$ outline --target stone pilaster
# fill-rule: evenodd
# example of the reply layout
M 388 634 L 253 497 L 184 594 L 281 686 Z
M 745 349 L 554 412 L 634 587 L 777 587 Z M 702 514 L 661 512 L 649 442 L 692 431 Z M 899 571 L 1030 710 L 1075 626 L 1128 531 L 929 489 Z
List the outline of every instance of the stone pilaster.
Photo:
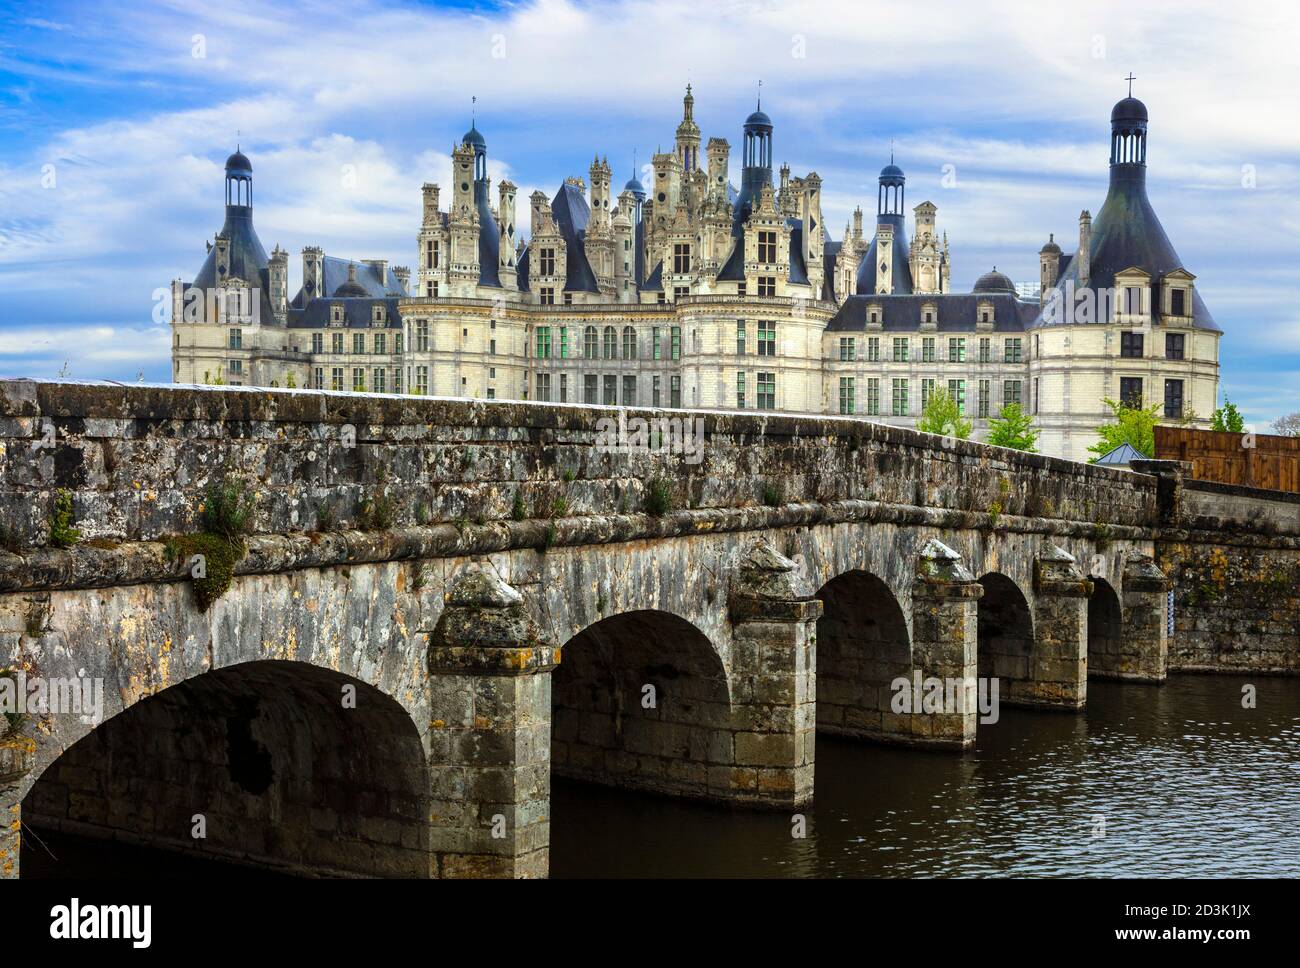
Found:
M 1122 579 L 1122 650 L 1115 660 L 1112 668 L 1098 671 L 1109 678 L 1154 682 L 1163 682 L 1167 675 L 1168 653 L 1167 624 L 1167 601 L 1172 582 L 1156 564 L 1151 556 L 1133 552 L 1126 559 Z
M 33 767 L 35 745 L 29 736 L 18 731 L 0 736 L 0 879 L 18 879 L 20 867 L 21 823 L 21 799 L 19 793 L 20 783 Z M 7 723 L 0 717 L 0 734 Z
M 913 589 L 913 675 L 923 685 L 928 680 L 969 684 L 966 689 L 956 691 L 964 700 L 960 709 L 929 712 L 914 709 L 910 715 L 910 731 L 916 744 L 961 749 L 972 747 L 975 743 L 978 707 L 974 700 L 974 686 L 977 680 L 978 602 L 985 590 L 964 566 L 957 551 L 932 538 L 919 552 Z
M 1018 690 L 1010 701 L 1037 707 L 1070 710 L 1082 709 L 1086 702 L 1087 682 L 1088 634 L 1087 630 L 1088 598 L 1092 594 L 1093 584 L 1078 567 L 1073 556 L 1058 547 L 1052 547 L 1047 553 L 1038 557 L 1034 564 L 1034 641 L 1031 655 L 1028 680 L 1017 684 Z
M 542 878 L 548 874 L 550 770 L 551 673 L 560 659 L 560 650 L 549 643 L 528 615 L 520 593 L 504 583 L 488 565 L 470 565 L 451 584 L 444 608 L 429 643 L 431 838 L 434 876 Z
M 729 602 L 733 633 L 732 689 L 733 693 L 734 759 L 729 800 L 784 807 L 811 803 L 813 794 L 816 711 L 816 623 L 822 612 L 822 603 L 797 588 L 796 564 L 765 543 L 759 543 L 744 557 L 730 589 Z

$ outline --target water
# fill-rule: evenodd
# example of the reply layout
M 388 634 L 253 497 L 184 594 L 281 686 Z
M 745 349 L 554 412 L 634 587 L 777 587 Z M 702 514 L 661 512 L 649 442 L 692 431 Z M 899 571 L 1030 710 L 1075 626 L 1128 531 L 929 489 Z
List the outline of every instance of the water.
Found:
M 962 756 L 865 745 L 818 737 L 815 805 L 805 810 L 807 838 L 793 839 L 790 813 L 756 813 L 557 780 L 553 790 L 551 871 L 554 877 L 874 877 L 887 876 L 1150 877 L 1300 876 L 1300 679 L 1255 678 L 1257 709 L 1241 708 L 1242 676 L 1176 676 L 1160 687 L 1090 681 L 1088 710 L 1085 714 L 1035 713 L 1003 708 L 999 723 L 981 727 L 976 751 Z M 266 877 L 264 872 L 128 845 L 80 840 L 37 831 L 58 858 L 56 862 L 27 838 L 22 861 L 24 876 Z
M 977 749 L 963 756 L 888 748 L 817 737 L 816 804 L 807 810 L 807 838 L 793 839 L 791 815 L 747 813 L 557 781 L 553 794 L 551 876 L 868 877 L 1146 877 L 1300 876 L 1300 679 L 1256 679 L 1257 709 L 1242 709 L 1241 678 L 1234 676 L 1174 676 L 1161 687 L 1090 681 L 1087 713 L 1079 715 L 1002 709 L 999 723 L 980 727 Z

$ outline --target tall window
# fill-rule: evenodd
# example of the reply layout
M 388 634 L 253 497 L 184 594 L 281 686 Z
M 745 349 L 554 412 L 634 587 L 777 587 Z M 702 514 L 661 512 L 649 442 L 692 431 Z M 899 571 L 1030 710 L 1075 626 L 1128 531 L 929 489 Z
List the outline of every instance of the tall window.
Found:
M 617 375 L 605 375 L 603 379 L 603 394 L 602 403 L 606 405 L 617 405 L 618 379 Z
M 536 330 L 536 351 L 535 356 L 539 359 L 549 359 L 551 355 L 551 336 L 550 327 L 546 326 L 539 326 Z
M 652 327 L 652 358 L 659 361 L 662 357 L 661 332 L 660 327 Z
M 373 340 L 374 354 L 386 354 L 386 334 L 382 333 L 376 333 Z
M 776 356 L 776 324 L 772 321 L 759 321 L 758 326 L 758 356 Z
M 555 305 L 555 291 L 553 287 L 541 287 L 539 290 L 539 304 L 544 305 Z
M 333 367 L 331 371 L 331 389 L 339 391 L 343 390 L 344 371 L 342 367 Z
M 1184 414 L 1184 381 L 1180 379 L 1166 379 L 1164 390 L 1164 411 L 1167 418 L 1181 419 Z
M 544 276 L 551 276 L 555 274 L 555 248 L 546 247 L 539 250 L 539 275 Z
M 331 333 L 331 349 L 333 354 L 344 354 L 344 334 L 340 333 Z
M 777 262 L 777 233 L 773 231 L 758 231 L 758 263 L 771 264 Z
M 242 349 L 242 329 L 238 328 L 231 328 L 229 331 L 229 348 L 234 349 Z
M 880 359 L 880 341 L 879 337 L 868 337 L 868 360 L 872 362 L 878 362 Z
M 312 352 L 316 354 L 323 353 L 323 333 L 313 333 L 311 337 L 311 342 Z
M 382 393 L 386 392 L 386 372 L 384 368 L 374 368 L 372 375 L 372 387 L 374 392 L 378 393 Z
M 893 352 L 892 357 L 895 362 L 908 362 L 909 356 L 910 340 L 906 337 L 895 337 L 893 340 Z
M 935 362 L 935 339 L 932 337 L 926 337 L 922 339 L 922 362 Z
M 569 358 L 568 327 L 559 327 L 559 358 L 564 359 Z
M 1141 288 L 1129 286 L 1124 288 L 1124 312 L 1127 314 L 1137 314 L 1141 312 Z
M 1186 316 L 1186 290 L 1179 288 L 1175 288 L 1171 290 L 1171 315 L 1178 316 Z
M 366 388 L 365 371 L 364 367 L 354 367 L 352 371 L 352 389 L 356 392 L 364 392 Z
M 584 335 L 583 354 L 585 358 L 594 359 L 598 357 L 599 353 L 597 329 L 593 326 L 586 326 L 584 329 Z
M 681 330 L 679 326 L 673 326 L 670 330 L 671 347 L 670 350 L 670 358 L 678 361 L 681 357 Z M 680 406 L 680 403 L 673 405 Z
M 877 378 L 868 378 L 867 410 L 866 411 L 868 415 L 877 416 L 880 412 L 880 380 Z
M 611 326 L 606 326 L 603 331 L 603 358 L 608 360 L 617 358 L 617 333 L 615 328 Z
M 403 339 L 403 334 L 401 331 L 394 333 L 394 347 L 393 352 L 396 354 L 402 354 L 404 342 Z
M 1022 356 L 1021 357 L 1022 343 L 1021 338 L 1006 338 L 1004 341 L 1004 362 L 1021 362 Z
M 584 374 L 583 381 L 583 402 L 587 404 L 594 404 L 598 403 L 598 376 L 594 374 Z
M 757 408 L 761 410 L 774 410 L 776 406 L 776 374 L 771 372 L 758 372 L 757 377 Z
M 989 417 L 990 403 L 990 380 L 980 380 L 978 386 L 978 415 L 981 419 Z
M 1121 332 L 1121 357 L 1140 358 L 1144 356 L 1144 334 L 1139 332 Z
M 352 351 L 354 355 L 360 355 L 365 353 L 365 333 L 353 334 L 353 340 Z
M 979 341 L 979 363 L 987 363 L 991 361 L 991 340 L 988 338 L 981 338 Z
M 1166 358 L 1176 360 L 1184 359 L 1185 345 L 1185 334 L 1166 333 Z
M 427 395 L 429 388 L 429 368 L 426 366 L 416 366 L 415 394 L 420 395 Z
M 906 416 L 909 412 L 909 392 L 907 379 L 892 379 L 892 416 Z
M 676 408 L 680 408 L 682 404 L 681 395 L 681 378 L 677 375 L 670 376 L 670 407 Z
M 622 405 L 627 406 L 636 406 L 637 400 L 637 379 L 635 375 L 625 375 L 622 379 Z
M 661 376 L 655 373 L 652 377 L 652 406 L 657 407 L 661 406 Z
M 932 378 L 922 379 L 922 392 L 921 403 L 922 411 L 928 405 L 930 398 L 933 393 L 936 381 Z
M 839 377 L 839 412 L 846 415 L 855 413 L 854 384 L 854 377 Z
M 1019 406 L 1022 402 L 1021 380 L 1008 380 L 1004 381 L 1003 394 L 1003 405 L 1015 404 Z
M 950 362 L 965 362 L 966 356 L 965 338 L 957 337 L 949 338 L 948 358 Z
M 536 400 L 541 401 L 549 401 L 551 397 L 551 373 L 538 373 L 536 377 Z
M 325 389 L 324 380 L 324 368 L 319 366 L 314 368 L 314 388 L 319 389 Z
M 1121 401 L 1129 407 L 1140 408 L 1143 400 L 1143 382 L 1141 377 L 1121 377 L 1120 382 L 1120 389 Z
M 673 272 L 676 274 L 682 274 L 689 273 L 691 268 L 690 247 L 689 243 L 675 243 L 673 249 Z
M 631 326 L 627 326 L 623 328 L 622 337 L 623 358 L 633 360 L 637 358 L 637 342 L 635 329 Z
M 746 323 L 745 319 L 738 319 L 736 331 L 736 353 L 741 356 L 746 355 L 747 344 Z
M 846 362 L 855 360 L 856 352 L 856 341 L 854 337 L 840 337 L 839 342 L 839 359 Z
M 416 324 L 416 352 L 429 351 L 429 324 L 427 320 L 419 320 Z
M 950 397 L 957 405 L 958 413 L 965 415 L 965 380 L 955 379 L 948 380 L 948 393 Z
M 738 371 L 736 375 L 736 405 L 738 409 L 744 409 L 746 405 L 746 376 L 744 371 Z

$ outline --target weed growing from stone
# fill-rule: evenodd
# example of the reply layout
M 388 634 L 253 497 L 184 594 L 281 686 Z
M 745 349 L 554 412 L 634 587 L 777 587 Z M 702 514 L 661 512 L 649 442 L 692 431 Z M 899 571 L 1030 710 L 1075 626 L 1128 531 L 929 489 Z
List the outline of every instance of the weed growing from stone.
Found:
M 81 532 L 73 526 L 73 496 L 68 490 L 60 490 L 56 492 L 54 510 L 49 520 L 49 541 L 52 546 L 63 548 L 72 547 L 80 540 Z

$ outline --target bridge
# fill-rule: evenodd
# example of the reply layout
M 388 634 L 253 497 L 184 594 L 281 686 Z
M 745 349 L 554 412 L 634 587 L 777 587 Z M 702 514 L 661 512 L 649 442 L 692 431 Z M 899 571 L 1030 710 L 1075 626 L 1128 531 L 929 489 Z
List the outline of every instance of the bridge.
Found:
M 1027 454 L 842 417 L 675 411 L 237 388 L 0 381 L 0 684 L 101 682 L 100 708 L 36 708 L 0 721 L 0 872 L 18 877 L 23 825 L 163 847 L 308 875 L 537 878 L 547 873 L 552 774 L 661 794 L 796 812 L 814 803 L 816 734 L 962 753 L 987 726 L 974 702 L 898 705 L 896 681 L 998 682 L 1000 702 L 1086 717 L 1089 679 L 1108 676 L 1159 685 L 1172 671 L 1293 675 L 1300 667 L 1300 498 L 1194 480 L 1177 461 L 1144 461 L 1131 472 Z

